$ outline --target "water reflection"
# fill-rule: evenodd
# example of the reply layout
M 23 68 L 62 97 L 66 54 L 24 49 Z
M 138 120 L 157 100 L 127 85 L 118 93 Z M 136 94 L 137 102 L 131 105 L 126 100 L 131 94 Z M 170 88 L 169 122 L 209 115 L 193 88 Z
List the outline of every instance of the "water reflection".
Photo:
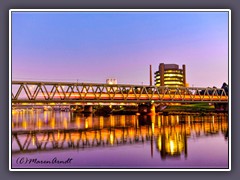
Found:
M 226 115 L 196 116 L 177 115 L 165 116 L 160 115 L 154 116 L 117 115 L 107 117 L 99 116 L 92 116 L 84 117 L 84 115 L 67 112 L 41 111 L 25 111 L 14 111 L 12 115 L 12 150 L 13 154 L 23 153 L 32 153 L 42 151 L 53 151 L 61 149 L 100 148 L 136 144 L 138 143 L 143 144 L 150 144 L 151 148 L 149 152 L 152 157 L 157 150 L 162 159 L 166 159 L 168 157 L 179 157 L 183 154 L 186 159 L 188 154 L 187 147 L 187 139 L 189 138 L 193 139 L 222 134 L 227 140 L 228 130 L 228 120 Z

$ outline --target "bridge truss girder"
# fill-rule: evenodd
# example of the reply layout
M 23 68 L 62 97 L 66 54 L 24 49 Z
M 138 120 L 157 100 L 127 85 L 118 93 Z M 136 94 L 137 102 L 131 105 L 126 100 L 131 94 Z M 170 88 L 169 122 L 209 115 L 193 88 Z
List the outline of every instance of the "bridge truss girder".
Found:
M 158 103 L 165 102 L 219 102 L 228 103 L 228 93 L 224 89 L 212 88 L 188 87 L 171 87 L 159 86 L 161 87 L 154 86 L 114 84 L 114 85 L 107 84 L 87 83 L 54 82 L 46 82 L 24 81 L 12 81 L 12 104 L 23 103 L 70 103 L 102 102 L 111 103 L 109 102 L 124 103 L 128 103 L 130 102 L 135 103 L 154 102 Z

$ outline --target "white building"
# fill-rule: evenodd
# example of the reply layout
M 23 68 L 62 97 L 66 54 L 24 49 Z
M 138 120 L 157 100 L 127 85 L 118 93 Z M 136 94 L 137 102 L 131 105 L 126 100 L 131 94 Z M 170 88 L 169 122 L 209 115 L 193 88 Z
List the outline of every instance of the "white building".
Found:
M 110 78 L 106 80 L 106 83 L 109 84 L 117 84 L 117 79 L 111 78 Z
M 110 78 L 106 80 L 106 83 L 112 85 L 117 84 L 117 80 L 114 78 Z M 116 91 L 117 89 L 117 87 L 113 87 L 113 90 Z M 107 88 L 107 91 L 112 91 L 110 89 L 112 88 Z

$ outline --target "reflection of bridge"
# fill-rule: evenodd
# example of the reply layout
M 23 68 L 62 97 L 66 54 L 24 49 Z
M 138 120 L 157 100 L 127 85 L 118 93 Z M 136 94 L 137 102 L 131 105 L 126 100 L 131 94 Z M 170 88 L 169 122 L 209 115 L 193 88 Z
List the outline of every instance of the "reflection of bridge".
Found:
M 142 144 L 147 142 L 151 142 L 151 154 L 153 155 L 154 144 L 157 149 L 160 153 L 162 158 L 166 158 L 166 156 L 179 156 L 184 152 L 185 156 L 187 156 L 187 137 L 192 136 L 192 138 L 199 138 L 206 135 L 213 135 L 226 131 L 227 123 L 223 121 L 195 123 L 190 126 L 189 123 L 172 125 L 161 125 L 153 119 L 150 121 L 141 120 L 136 124 L 130 124 L 127 126 L 105 127 L 77 128 L 65 129 L 67 128 L 50 129 L 40 130 L 42 129 L 28 130 L 12 130 L 12 154 L 25 153 L 29 153 L 50 151 L 75 149 L 94 148 L 98 148 L 137 144 Z
M 135 132 L 133 135 L 133 127 L 120 127 L 116 128 L 94 129 L 61 129 L 53 130 L 55 129 L 49 130 L 31 130 L 13 131 L 12 136 L 16 141 L 18 150 L 14 152 L 28 152 L 35 151 L 39 150 L 44 151 L 51 149 L 53 150 L 56 149 L 82 148 L 100 147 L 107 146 L 113 146 L 123 144 L 128 144 L 149 141 L 151 134 L 150 129 L 139 130 L 144 133 Z M 25 139 L 22 143 L 19 138 L 23 138 L 21 137 L 25 137 Z
M 213 102 L 228 103 L 228 96 L 224 89 L 211 88 L 183 87 L 174 88 L 168 87 L 147 86 L 139 85 L 117 85 L 89 83 L 81 83 L 59 82 L 14 81 L 12 83 L 12 104 L 27 104 L 31 103 L 36 104 L 53 104 L 63 103 L 67 104 L 86 103 L 98 103 L 102 102 L 109 103 L 136 103 L 153 102 L 157 103 L 164 102 Z

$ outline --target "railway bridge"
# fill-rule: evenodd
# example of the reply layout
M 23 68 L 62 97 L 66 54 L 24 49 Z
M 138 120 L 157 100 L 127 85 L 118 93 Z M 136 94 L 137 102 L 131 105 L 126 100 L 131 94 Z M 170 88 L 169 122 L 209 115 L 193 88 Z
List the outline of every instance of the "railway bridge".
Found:
M 204 87 L 177 87 L 155 86 L 120 84 L 111 84 L 89 83 L 63 82 L 54 82 L 32 81 L 12 81 L 12 106 L 19 105 L 83 105 L 106 104 L 146 104 L 144 103 L 153 105 L 159 103 L 194 103 L 205 102 L 218 104 L 226 106 L 228 105 L 228 93 L 224 89 Z

